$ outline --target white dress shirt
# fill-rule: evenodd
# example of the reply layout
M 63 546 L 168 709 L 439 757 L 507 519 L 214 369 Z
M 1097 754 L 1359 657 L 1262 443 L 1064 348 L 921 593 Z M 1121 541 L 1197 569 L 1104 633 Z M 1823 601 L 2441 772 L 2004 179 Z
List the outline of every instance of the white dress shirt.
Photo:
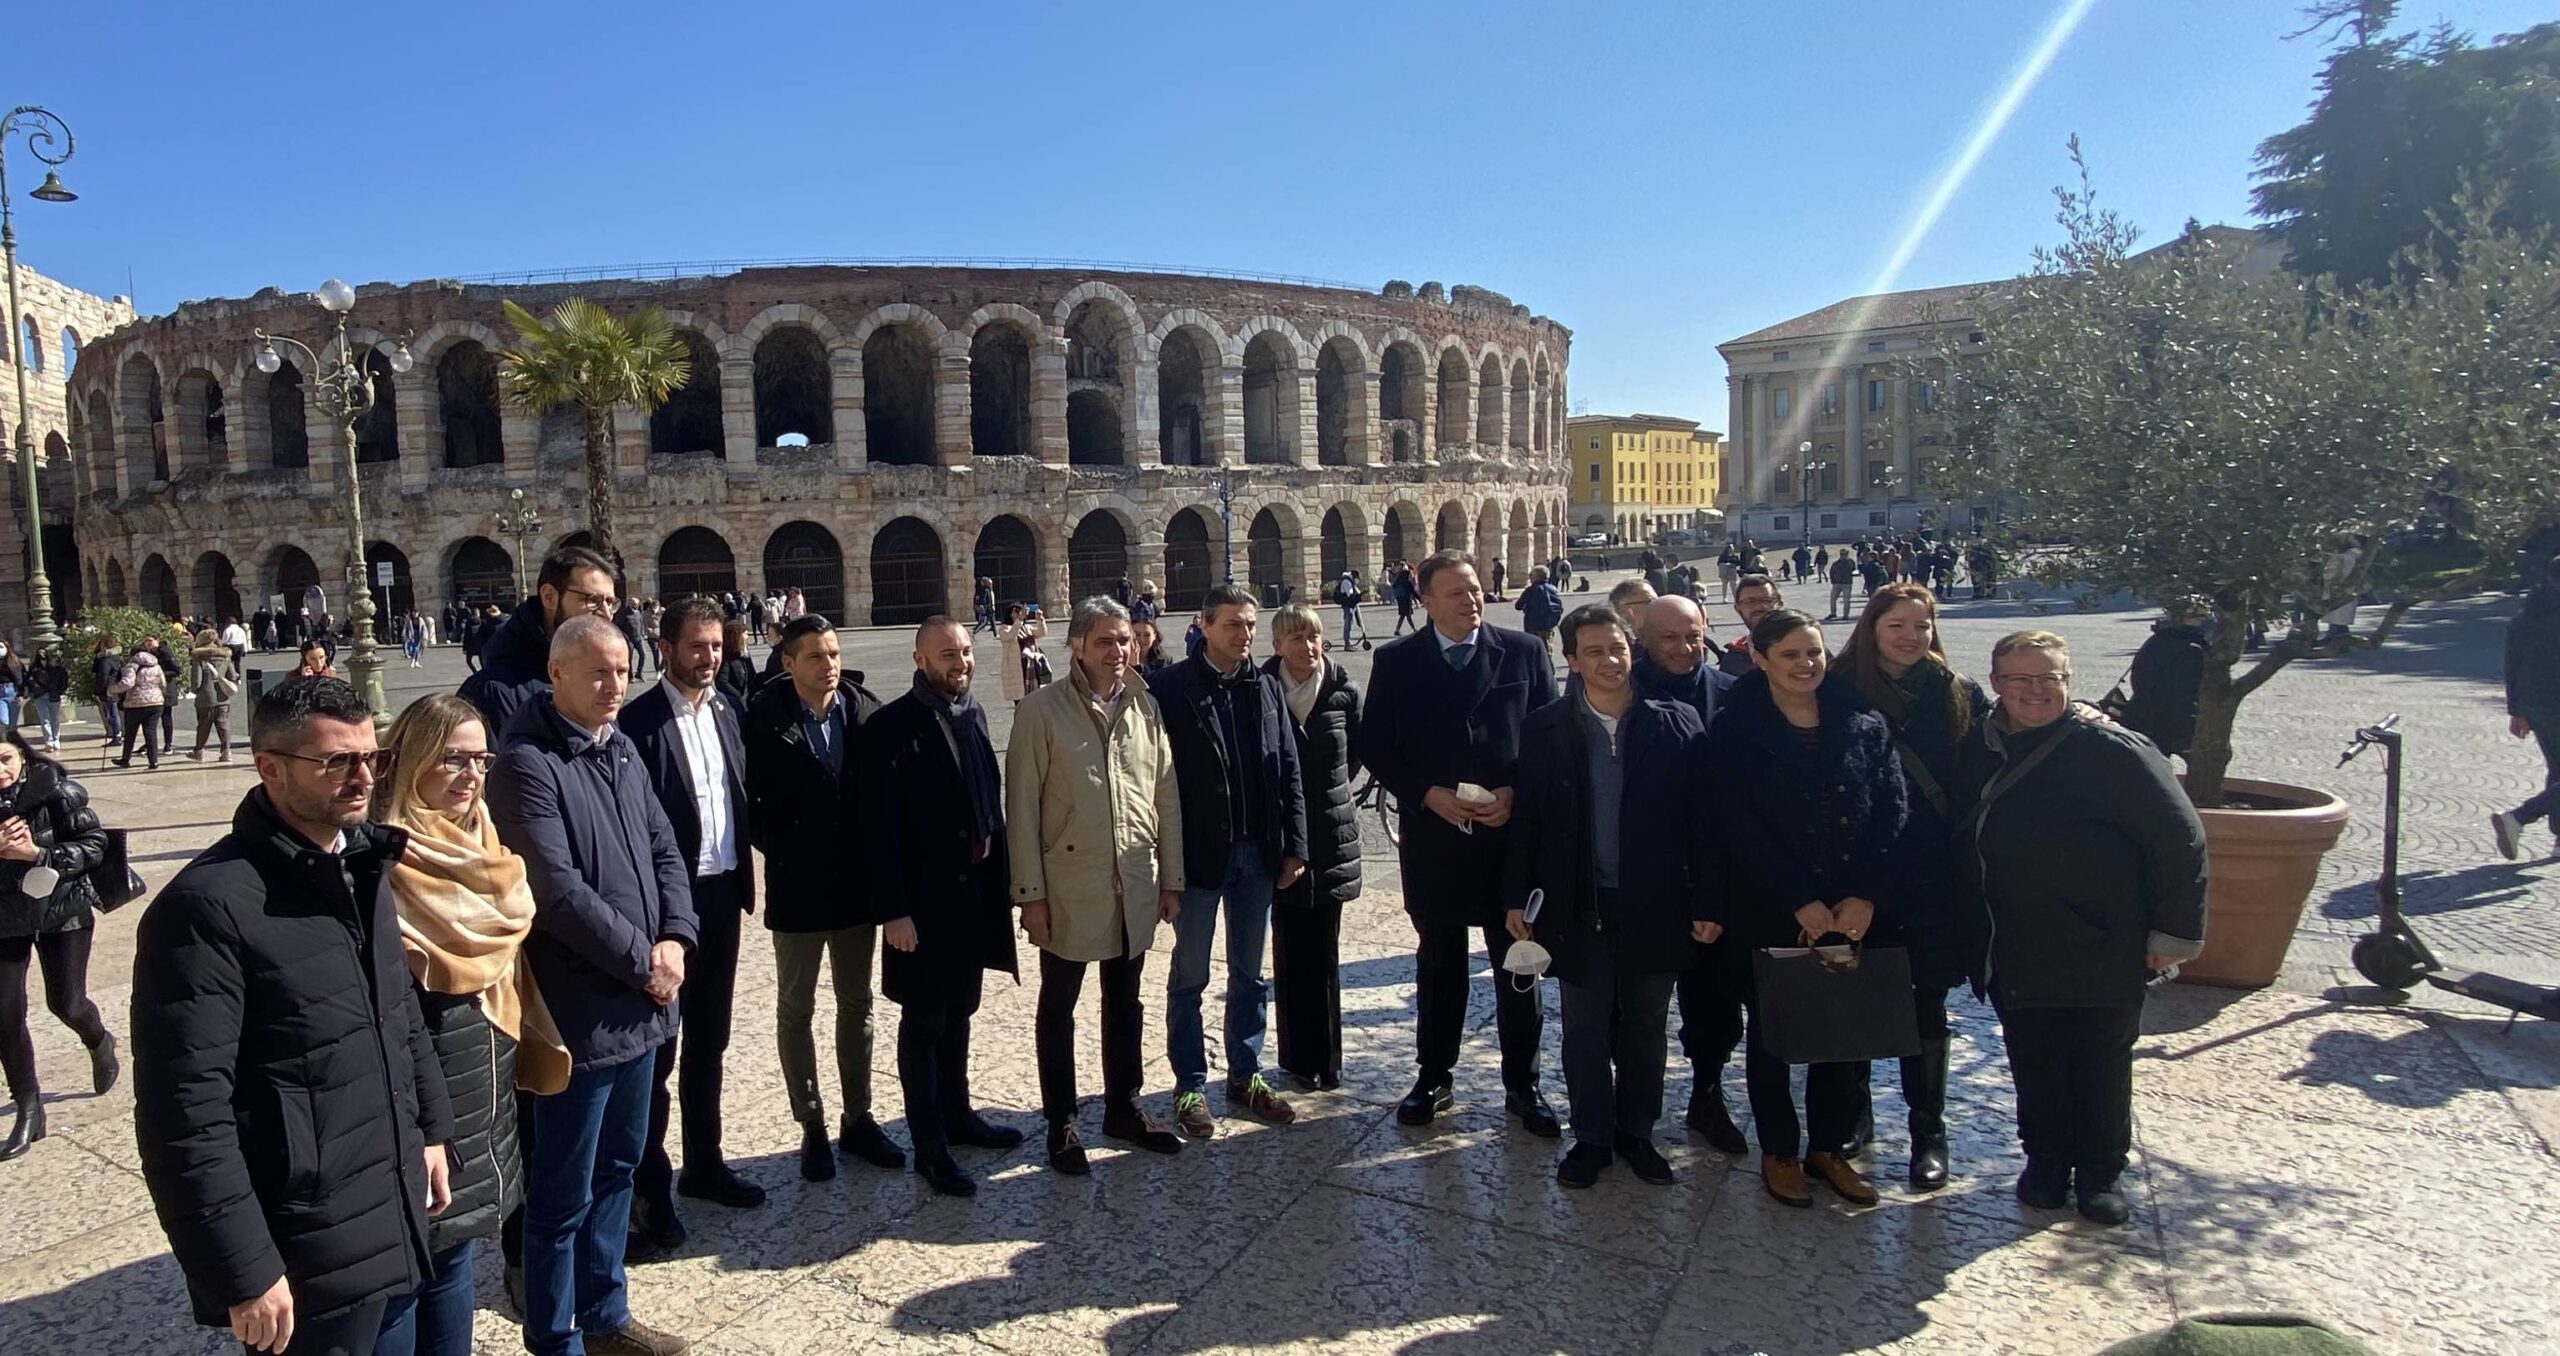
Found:
M 677 741 L 686 759 L 701 836 L 693 871 L 700 878 L 732 872 L 738 864 L 736 829 L 726 781 L 728 768 L 715 717 L 716 690 L 707 690 L 698 701 L 691 699 L 670 680 L 662 677 L 661 684 L 669 697 Z

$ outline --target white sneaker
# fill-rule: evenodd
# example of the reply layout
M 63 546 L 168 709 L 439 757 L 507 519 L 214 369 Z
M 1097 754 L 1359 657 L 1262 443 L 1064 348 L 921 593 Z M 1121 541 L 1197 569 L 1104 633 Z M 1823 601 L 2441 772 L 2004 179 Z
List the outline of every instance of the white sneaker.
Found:
M 2490 818 L 2491 827 L 2499 850 L 2505 859 L 2511 861 L 2519 860 L 2521 826 L 2514 813 L 2501 811 L 2493 814 Z

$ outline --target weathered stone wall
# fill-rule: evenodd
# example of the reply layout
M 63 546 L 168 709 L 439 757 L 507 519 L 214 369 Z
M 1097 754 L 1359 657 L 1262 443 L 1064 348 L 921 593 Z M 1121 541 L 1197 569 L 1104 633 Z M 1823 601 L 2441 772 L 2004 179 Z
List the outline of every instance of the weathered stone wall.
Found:
M 400 581 L 392 606 L 509 591 L 518 543 L 499 534 L 492 515 L 520 488 L 546 521 L 524 564 L 584 526 L 584 472 L 575 417 L 488 410 L 474 343 L 493 354 L 510 342 L 501 297 L 538 311 L 575 294 L 622 312 L 656 304 L 682 328 L 708 371 L 657 419 L 617 412 L 618 531 L 633 590 L 649 595 L 731 579 L 741 588 L 811 580 L 853 625 L 966 606 L 976 576 L 1053 608 L 1124 573 L 1183 591 L 1224 572 L 1220 483 L 1230 490 L 1234 575 L 1306 591 L 1344 564 L 1373 579 L 1388 559 L 1461 544 L 1502 559 L 1514 579 L 1558 551 L 1563 534 L 1562 420 L 1569 331 L 1473 288 L 1455 294 L 1467 303 L 1175 275 L 999 269 L 788 268 L 666 282 L 627 280 L 506 289 L 434 282 L 361 287 L 348 334 L 359 345 L 407 335 L 416 365 L 382 380 L 393 410 L 361 438 L 366 536 Z M 341 440 L 303 371 L 300 400 L 255 369 L 255 329 L 291 335 L 334 357 L 327 315 L 309 298 L 268 291 L 244 300 L 194 302 L 91 343 L 73 379 L 80 555 L 94 594 L 191 614 L 246 609 L 315 573 L 335 589 L 349 556 Z M 1399 409 L 1381 410 L 1381 371 L 1392 361 L 1404 371 Z M 1026 449 L 1021 455 L 980 455 L 979 435 Z
M 90 295 L 19 264 L 16 282 L 23 315 L 9 311 L 5 286 L 0 291 L 0 355 L 23 368 L 28 409 L 27 432 L 38 459 L 42 515 L 57 550 L 68 543 L 75 488 L 68 384 L 72 368 L 62 344 L 67 330 L 76 349 L 135 320 L 135 312 L 128 298 Z M 0 371 L 0 470 L 5 470 L 8 513 L 0 528 L 0 631 L 17 634 L 27 620 L 23 488 L 14 459 L 20 422 L 17 372 Z M 66 559 L 46 562 L 58 615 L 67 616 L 78 606 L 76 553 L 66 553 Z

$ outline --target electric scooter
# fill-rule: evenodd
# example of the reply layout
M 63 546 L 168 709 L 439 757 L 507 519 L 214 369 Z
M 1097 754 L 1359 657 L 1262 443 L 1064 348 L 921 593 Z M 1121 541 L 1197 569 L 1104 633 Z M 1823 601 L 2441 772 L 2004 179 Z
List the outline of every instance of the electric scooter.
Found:
M 2402 734 L 2395 729 L 2399 716 L 2392 714 L 2356 733 L 2338 761 L 2341 768 L 2375 745 L 2383 749 L 2386 790 L 2382 871 L 2377 883 L 2378 915 L 2376 930 L 2355 942 L 2351 955 L 2355 969 L 2376 986 L 2405 992 L 2421 980 L 2435 987 L 2523 1015 L 2560 1020 L 2560 990 L 2491 974 L 2450 972 L 2415 933 L 2402 913 L 2398 877 L 2398 844 L 2400 823 Z

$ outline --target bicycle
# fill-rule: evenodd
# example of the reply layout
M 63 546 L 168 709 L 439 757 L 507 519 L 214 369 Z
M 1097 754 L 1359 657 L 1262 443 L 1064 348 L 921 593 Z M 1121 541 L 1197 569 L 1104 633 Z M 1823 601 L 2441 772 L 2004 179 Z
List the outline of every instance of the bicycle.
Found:
M 1374 773 L 1369 773 L 1354 791 L 1355 812 L 1373 810 L 1378 816 L 1384 833 L 1391 846 L 1401 848 L 1400 813 L 1393 796 L 1377 778 Z

